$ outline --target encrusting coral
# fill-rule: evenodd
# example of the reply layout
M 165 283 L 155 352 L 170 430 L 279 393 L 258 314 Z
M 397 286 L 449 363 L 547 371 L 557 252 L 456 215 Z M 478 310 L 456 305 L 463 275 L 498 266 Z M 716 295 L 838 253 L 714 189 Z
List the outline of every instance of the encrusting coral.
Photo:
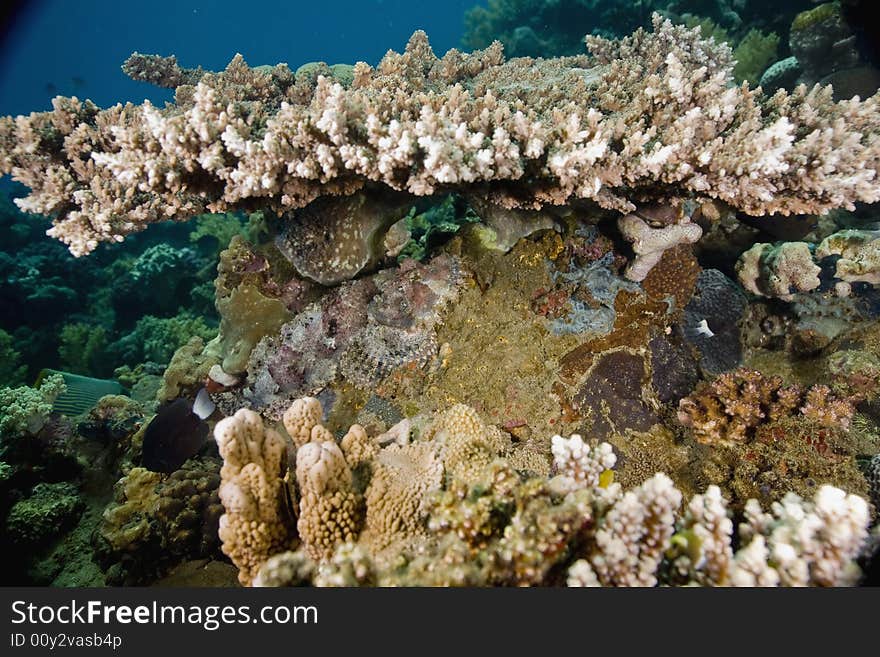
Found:
M 786 242 L 775 244 L 757 243 L 739 257 L 736 267 L 740 281 L 747 290 L 759 296 L 773 297 L 791 301 L 796 293 L 820 289 L 822 268 L 820 264 L 827 259 L 834 260 L 834 290 L 838 296 L 849 296 L 853 283 L 880 284 L 880 231 L 848 229 L 836 232 L 824 238 L 813 250 L 807 242 Z
M 177 87 L 176 103 L 160 110 L 148 102 L 102 109 L 76 98 L 54 98 L 53 111 L 0 119 L 0 170 L 31 187 L 31 195 L 15 201 L 24 209 L 56 217 L 50 233 L 68 244 L 73 254 L 88 254 L 102 241 L 117 241 L 155 221 L 260 207 L 280 212 L 298 209 L 323 196 L 352 194 L 372 182 L 419 196 L 454 189 L 486 196 L 499 206 L 531 208 L 586 199 L 628 214 L 639 201 L 676 202 L 688 197 L 716 198 L 750 214 L 822 212 L 880 198 L 880 181 L 876 175 L 880 146 L 877 98 L 833 103 L 830 88 L 800 88 L 768 97 L 745 86 L 731 86 L 733 64 L 730 49 L 655 15 L 652 34 L 641 30 L 619 42 L 588 36 L 589 56 L 539 60 L 524 58 L 503 62 L 500 44 L 467 56 L 455 50 L 438 60 L 423 33 L 415 33 L 403 54 L 389 53 L 376 68 L 358 62 L 349 88 L 320 75 L 316 81 L 295 75 L 286 65 L 251 70 L 238 55 L 223 73 L 206 73 L 195 83 Z

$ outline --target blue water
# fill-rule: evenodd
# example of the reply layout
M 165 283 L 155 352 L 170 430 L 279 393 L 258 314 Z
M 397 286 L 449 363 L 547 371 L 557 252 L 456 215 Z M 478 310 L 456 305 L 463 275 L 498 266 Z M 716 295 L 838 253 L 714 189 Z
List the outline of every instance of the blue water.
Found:
M 445 0 L 433 2 L 406 0 L 338 0 L 319 2 L 252 0 L 205 0 L 194 2 L 167 0 L 124 2 L 117 0 L 31 0 L 15 21 L 0 48 L 0 116 L 49 109 L 51 97 L 59 94 L 90 98 L 101 107 L 125 101 L 140 102 L 147 98 L 156 103 L 171 99 L 171 92 L 129 80 L 119 67 L 133 51 L 177 56 L 182 66 L 219 70 L 239 51 L 250 65 L 286 62 L 294 69 L 305 62 L 322 60 L 331 63 L 377 62 L 388 49 L 401 50 L 414 30 L 424 28 L 438 54 L 460 44 L 465 9 L 479 3 L 474 0 Z

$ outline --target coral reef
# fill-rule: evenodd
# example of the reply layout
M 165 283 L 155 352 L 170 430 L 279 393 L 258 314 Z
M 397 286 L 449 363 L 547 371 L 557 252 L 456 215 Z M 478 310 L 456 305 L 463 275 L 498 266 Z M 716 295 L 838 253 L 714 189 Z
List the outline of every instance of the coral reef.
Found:
M 13 541 L 21 545 L 25 545 L 32 549 L 54 538 L 71 527 L 76 521 L 83 505 L 75 486 L 67 482 L 41 483 L 35 486 L 30 496 L 16 503 L 11 509 L 6 519 L 5 530 Z
M 696 242 L 702 236 L 702 230 L 699 225 L 691 223 L 689 219 L 684 219 L 677 223 L 663 227 L 653 228 L 637 213 L 632 213 L 621 217 L 618 221 L 618 225 L 623 236 L 631 242 L 636 256 L 627 268 L 625 275 L 630 280 L 638 282 L 643 281 L 650 271 L 660 260 L 664 252 L 675 247 L 680 244 L 688 244 Z
M 94 537 L 97 558 L 102 563 L 108 583 L 129 585 L 140 584 L 164 574 L 181 561 L 215 556 L 219 551 L 218 524 L 223 509 L 218 498 L 219 464 L 216 460 L 189 460 L 182 468 L 167 476 L 138 467 L 134 468 L 116 484 L 115 500 L 103 511 L 102 520 Z
M 50 111 L 0 119 L 0 171 L 25 182 L 0 197 L 0 374 L 0 509 L 6 584 L 155 585 L 337 586 L 639 586 L 846 585 L 873 581 L 878 556 L 876 518 L 880 441 L 880 254 L 874 201 L 880 200 L 878 96 L 863 93 L 876 61 L 849 3 L 808 8 L 810 0 L 783 0 L 773 15 L 753 0 L 653 0 L 645 2 L 497 0 L 471 14 L 469 40 L 485 39 L 483 51 L 435 56 L 423 32 L 376 64 L 248 67 L 238 55 L 222 73 L 181 67 L 176 59 L 136 54 L 124 66 L 129 76 L 174 90 L 174 103 L 96 107 L 88 101 L 58 96 Z M 27 217 L 14 206 L 50 215 Z
M 847 229 L 828 235 L 815 247 L 805 242 L 786 242 L 773 245 L 760 242 L 741 255 L 736 266 L 740 281 L 747 290 L 758 295 L 778 298 L 788 301 L 793 300 L 796 293 L 817 290 L 822 284 L 820 278 L 825 262 L 832 262 L 835 270 L 829 275 L 830 283 L 825 285 L 825 290 L 832 285 L 836 295 L 844 297 L 849 296 L 852 290 L 852 283 L 880 284 L 880 234 L 876 231 Z
M 300 490 L 325 513 L 320 535 L 314 533 L 314 507 L 300 517 L 303 550 L 282 549 L 264 558 L 252 583 L 262 586 L 476 585 L 534 585 L 545 584 L 643 586 L 667 584 L 830 586 L 854 583 L 859 573 L 855 560 L 868 538 L 869 507 L 864 499 L 831 486 L 820 486 L 810 502 L 791 492 L 765 514 L 756 500 L 747 502 L 744 519 L 735 524 L 717 486 L 691 498 L 683 514 L 679 509 L 683 496 L 668 477 L 660 472 L 627 492 L 613 480 L 614 450 L 608 443 L 586 444 L 580 436 L 553 436 L 554 477 L 521 476 L 502 457 L 486 458 L 468 468 L 482 470 L 479 477 L 465 471 L 470 483 L 454 475 L 443 483 L 439 474 L 450 466 L 460 471 L 456 438 L 469 445 L 468 453 L 493 452 L 493 432 L 471 408 L 455 407 L 436 418 L 421 441 L 360 452 L 376 464 L 365 500 L 359 500 L 358 485 L 342 450 L 332 441 L 304 443 L 297 451 L 297 480 Z M 376 538 L 395 536 L 413 520 L 405 542 L 399 543 L 393 560 L 381 555 L 389 543 Z M 363 533 L 355 511 L 365 502 L 367 517 L 379 510 L 384 522 L 369 520 Z M 370 443 L 362 429 L 353 429 L 342 445 Z M 313 399 L 297 409 L 300 417 L 305 409 L 320 410 Z M 735 529 L 742 547 L 734 552 Z M 387 506 L 391 499 L 404 503 L 393 509 Z
M 815 256 L 818 260 L 833 256 L 839 256 L 836 260 L 835 277 L 847 284 L 858 282 L 880 285 L 880 231 L 850 230 L 845 230 L 826 237 L 816 248 Z M 841 294 L 839 287 L 838 294 L 845 296 L 848 294 Z
M 808 244 L 804 242 L 790 242 L 777 245 L 758 243 L 743 254 L 737 262 L 737 273 L 745 289 L 757 295 L 775 297 L 792 301 L 796 292 L 807 292 L 819 287 L 820 283 L 819 275 L 821 268 L 813 262 L 813 255 Z
M 740 326 L 748 305 L 747 300 L 741 289 L 721 272 L 714 269 L 706 269 L 699 273 L 694 294 L 685 308 L 683 326 L 684 339 L 698 351 L 700 368 L 705 375 L 713 376 L 741 365 L 742 353 Z
M 287 467 L 287 445 L 278 432 L 265 428 L 258 414 L 242 408 L 234 415 L 222 420 L 215 425 L 214 434 L 223 462 L 219 495 L 226 511 L 219 519 L 219 534 L 223 551 L 239 569 L 239 582 L 249 585 L 261 563 L 270 556 L 287 548 L 293 539 L 294 533 L 285 502 L 285 485 L 282 478 Z
M 395 369 L 408 364 L 422 366 L 435 355 L 437 347 L 435 329 L 445 306 L 457 296 L 462 276 L 459 262 L 452 256 L 439 255 L 425 264 L 407 259 L 397 267 L 384 270 L 376 275 L 345 283 L 331 290 L 318 301 L 306 307 L 290 321 L 282 325 L 277 335 L 270 334 L 258 342 L 250 354 L 245 386 L 214 395 L 223 408 L 234 409 L 243 404 L 277 419 L 293 400 L 305 394 L 316 395 L 340 375 L 349 383 L 362 387 L 371 386 Z M 248 324 L 250 330 L 264 332 L 266 327 Z M 224 370 L 230 372 L 224 359 Z

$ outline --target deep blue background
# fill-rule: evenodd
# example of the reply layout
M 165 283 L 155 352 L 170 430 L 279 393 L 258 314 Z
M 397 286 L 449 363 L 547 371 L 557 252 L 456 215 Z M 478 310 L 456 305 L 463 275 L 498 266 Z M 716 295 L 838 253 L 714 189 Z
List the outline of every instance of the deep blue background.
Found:
M 239 51 L 251 66 L 286 62 L 294 69 L 304 62 L 323 60 L 331 64 L 365 61 L 374 65 L 388 49 L 401 50 L 414 29 L 425 29 L 437 54 L 458 46 L 463 32 L 464 10 L 480 2 L 476 0 L 315 0 L 311 2 L 274 0 L 30 0 L 12 23 L 0 48 L 0 116 L 50 109 L 50 99 L 57 94 L 89 98 L 102 107 L 123 101 L 142 102 L 146 97 L 155 102 L 171 99 L 171 93 L 127 79 L 119 67 L 132 51 L 177 56 L 182 66 L 220 70 Z

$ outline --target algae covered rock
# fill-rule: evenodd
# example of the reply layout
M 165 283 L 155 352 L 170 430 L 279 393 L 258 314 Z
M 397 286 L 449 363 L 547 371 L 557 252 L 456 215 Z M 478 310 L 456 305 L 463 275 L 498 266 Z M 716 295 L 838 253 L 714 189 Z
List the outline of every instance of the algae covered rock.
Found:
M 82 509 L 82 502 L 75 486 L 67 481 L 56 483 L 40 483 L 35 486 L 31 495 L 15 504 L 10 511 L 6 520 L 6 530 L 12 540 L 21 545 L 43 545 L 60 536 L 76 522 Z

